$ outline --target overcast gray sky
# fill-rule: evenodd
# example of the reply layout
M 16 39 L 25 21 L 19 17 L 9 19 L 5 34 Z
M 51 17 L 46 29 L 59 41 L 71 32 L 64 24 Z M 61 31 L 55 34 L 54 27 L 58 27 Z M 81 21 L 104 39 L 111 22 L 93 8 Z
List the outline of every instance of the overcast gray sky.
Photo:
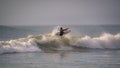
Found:
M 0 0 L 0 25 L 73 25 L 93 25 L 110 24 L 120 24 L 120 0 Z

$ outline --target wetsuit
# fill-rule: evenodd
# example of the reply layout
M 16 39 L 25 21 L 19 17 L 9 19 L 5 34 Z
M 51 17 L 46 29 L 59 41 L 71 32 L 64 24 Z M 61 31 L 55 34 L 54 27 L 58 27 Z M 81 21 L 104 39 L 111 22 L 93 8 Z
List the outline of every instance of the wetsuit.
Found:
M 63 36 L 64 32 L 63 28 L 61 26 L 60 30 L 60 34 L 58 35 Z

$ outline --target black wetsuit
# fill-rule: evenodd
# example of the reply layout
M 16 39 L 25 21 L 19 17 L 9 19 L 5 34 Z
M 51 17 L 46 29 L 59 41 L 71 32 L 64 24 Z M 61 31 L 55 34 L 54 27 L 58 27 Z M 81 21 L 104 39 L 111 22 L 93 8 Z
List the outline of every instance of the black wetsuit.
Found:
M 63 36 L 64 32 L 63 28 L 61 26 L 60 30 L 60 34 L 58 35 Z

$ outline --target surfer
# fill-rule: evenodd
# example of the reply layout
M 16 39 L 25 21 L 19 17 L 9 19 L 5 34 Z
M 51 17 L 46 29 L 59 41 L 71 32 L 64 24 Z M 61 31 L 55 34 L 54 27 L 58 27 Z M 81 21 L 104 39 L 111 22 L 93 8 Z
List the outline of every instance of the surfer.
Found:
M 62 29 L 64 28 L 60 27 L 60 31 L 59 35 L 62 36 L 66 33 L 64 32 L 66 31 L 70 28 Z
M 64 32 L 63 28 L 61 26 L 60 29 L 60 34 L 58 35 L 63 36 Z

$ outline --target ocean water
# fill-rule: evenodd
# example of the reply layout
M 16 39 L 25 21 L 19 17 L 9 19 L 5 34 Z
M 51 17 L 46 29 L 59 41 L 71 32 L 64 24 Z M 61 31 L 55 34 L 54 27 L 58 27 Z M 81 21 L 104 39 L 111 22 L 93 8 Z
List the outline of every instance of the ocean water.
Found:
M 0 26 L 0 68 L 119 68 L 120 66 L 120 25 L 103 25 L 99 26 L 91 25 L 68 25 L 70 26 L 62 25 L 63 28 L 70 28 L 71 32 L 62 37 L 57 36 L 56 33 L 58 31 L 58 27 L 60 26 L 56 26 L 52 25 L 53 26 Z

